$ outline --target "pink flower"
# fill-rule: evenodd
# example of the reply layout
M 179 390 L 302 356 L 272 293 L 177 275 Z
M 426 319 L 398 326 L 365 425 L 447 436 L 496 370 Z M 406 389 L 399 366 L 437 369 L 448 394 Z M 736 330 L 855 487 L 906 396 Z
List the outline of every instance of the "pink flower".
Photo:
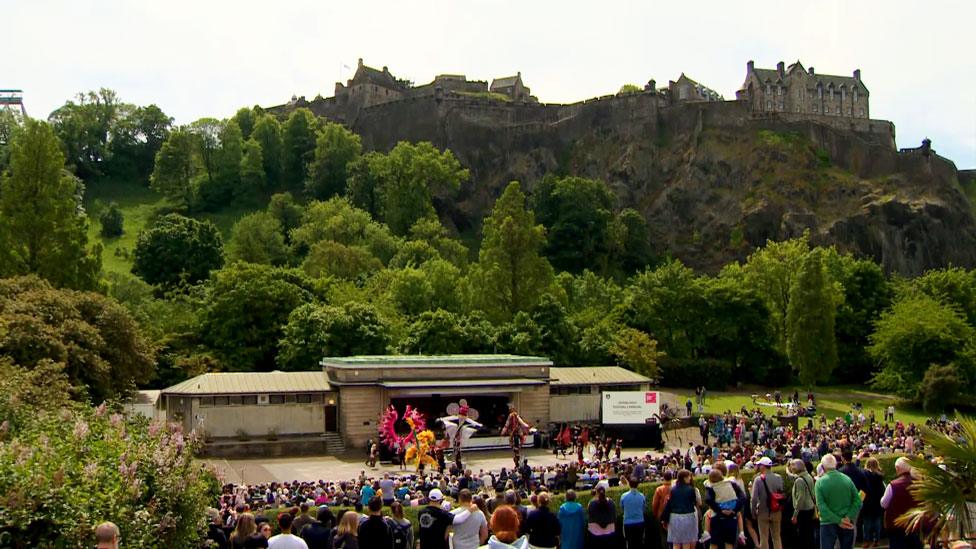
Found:
M 87 423 L 80 419 L 76 421 L 73 433 L 76 439 L 81 440 L 86 439 L 90 431 Z
M 95 409 L 95 413 L 96 417 L 102 417 L 105 413 L 107 409 L 107 405 L 103 402 Z

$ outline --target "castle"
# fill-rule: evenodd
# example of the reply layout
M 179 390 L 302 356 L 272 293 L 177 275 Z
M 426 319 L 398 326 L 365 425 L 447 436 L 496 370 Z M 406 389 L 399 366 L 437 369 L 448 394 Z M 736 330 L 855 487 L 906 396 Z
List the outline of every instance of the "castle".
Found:
M 317 98 L 311 103 L 302 98 L 294 98 L 283 108 L 307 106 L 322 116 L 352 126 L 364 109 L 418 99 L 479 101 L 489 105 L 515 108 L 537 106 L 544 109 L 558 109 L 566 105 L 541 104 L 523 81 L 521 73 L 488 81 L 470 80 L 463 74 L 438 74 L 432 82 L 417 86 L 407 80 L 395 77 L 385 65 L 381 70 L 367 66 L 360 57 L 354 75 L 344 83 L 336 82 L 333 98 Z M 807 69 L 798 61 L 787 67 L 780 61 L 775 69 L 756 68 L 753 61 L 749 61 L 744 82 L 733 101 L 743 107 L 754 119 L 779 115 L 793 119 L 813 119 L 827 125 L 845 127 L 844 119 L 870 120 L 869 93 L 857 68 L 850 77 L 815 73 L 813 66 Z M 640 95 L 657 109 L 697 103 L 730 103 L 721 94 L 683 74 L 660 89 L 652 78 L 641 91 L 597 98 L 603 100 L 624 95 Z

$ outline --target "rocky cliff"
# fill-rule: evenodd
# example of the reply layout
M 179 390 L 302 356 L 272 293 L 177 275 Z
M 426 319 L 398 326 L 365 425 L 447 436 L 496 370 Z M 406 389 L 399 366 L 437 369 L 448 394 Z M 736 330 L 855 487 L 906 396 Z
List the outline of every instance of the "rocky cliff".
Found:
M 602 98 L 572 105 L 511 104 L 450 98 L 424 98 L 367 108 L 342 119 L 362 136 L 366 148 L 387 150 L 401 140 L 427 140 L 453 151 L 473 174 L 455 203 L 438 205 L 461 231 L 475 230 L 505 183 L 520 179 L 529 190 L 546 173 L 570 174 L 602 179 L 617 193 L 620 207 L 634 207 L 644 214 L 650 226 L 653 247 L 701 270 L 712 271 L 732 260 L 741 259 L 768 239 L 788 239 L 809 230 L 813 241 L 874 258 L 888 271 L 911 275 L 940 265 L 976 266 L 976 219 L 953 163 L 931 152 L 895 150 L 893 125 L 883 121 L 849 121 L 790 116 L 755 118 L 738 102 L 688 104 L 662 108 L 648 93 L 628 96 Z M 311 103 L 312 110 L 329 117 L 329 108 Z

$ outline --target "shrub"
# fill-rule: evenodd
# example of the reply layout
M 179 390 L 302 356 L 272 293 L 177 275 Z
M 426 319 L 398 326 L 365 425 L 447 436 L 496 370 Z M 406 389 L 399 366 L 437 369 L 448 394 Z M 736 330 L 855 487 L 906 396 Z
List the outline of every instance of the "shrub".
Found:
M 712 390 L 722 390 L 728 385 L 731 375 L 732 368 L 729 362 L 711 358 L 697 359 L 679 359 L 664 357 L 658 361 L 661 375 L 661 385 L 668 387 L 695 387 L 703 385 Z
M 924 410 L 929 413 L 935 413 L 943 411 L 957 402 L 963 382 L 957 369 L 951 365 L 934 365 L 927 370 L 919 387 L 919 391 Z
M 107 209 L 103 211 L 99 217 L 99 221 L 101 225 L 101 236 L 108 238 L 120 237 L 123 233 L 124 217 L 117 203 L 112 202 Z

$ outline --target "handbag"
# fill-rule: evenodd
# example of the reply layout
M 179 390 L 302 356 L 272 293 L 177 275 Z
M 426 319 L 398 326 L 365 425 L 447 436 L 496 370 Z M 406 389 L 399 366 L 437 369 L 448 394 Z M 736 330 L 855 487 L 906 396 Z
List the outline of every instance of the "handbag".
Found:
M 786 497 L 784 493 L 778 492 L 774 493 L 770 491 L 766 482 L 765 475 L 762 475 L 762 480 L 767 496 L 767 505 L 770 513 L 773 513 L 782 511 L 783 505 L 783 501 Z
M 816 499 L 812 491 L 808 482 L 801 475 L 800 479 L 803 483 L 807 490 L 810 496 L 814 506 L 813 508 L 814 512 L 813 519 L 819 521 L 820 516 L 819 513 L 819 509 L 817 504 Z

